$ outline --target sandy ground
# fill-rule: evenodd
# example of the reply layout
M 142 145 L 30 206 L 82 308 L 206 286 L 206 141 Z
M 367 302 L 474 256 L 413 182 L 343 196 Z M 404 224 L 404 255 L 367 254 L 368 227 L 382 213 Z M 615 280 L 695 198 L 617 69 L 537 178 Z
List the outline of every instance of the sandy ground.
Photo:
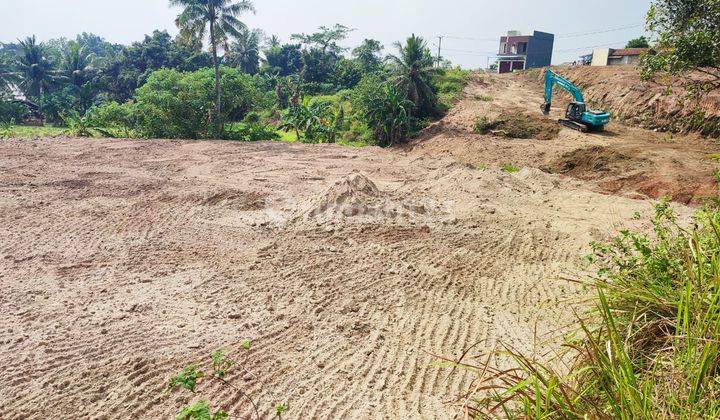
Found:
M 598 192 L 598 184 L 537 170 L 553 156 L 536 152 L 551 145 L 558 155 L 566 151 L 565 142 L 610 144 L 616 139 L 563 131 L 557 141 L 511 140 L 481 136 L 474 146 L 466 124 L 493 104 L 472 99 L 475 92 L 501 92 L 508 80 L 499 78 L 488 85 L 474 82 L 444 127 L 402 150 L 352 149 L 329 145 L 175 141 L 77 140 L 3 141 L 0 145 L 0 335 L 1 374 L 0 407 L 1 418 L 172 418 L 182 406 L 194 400 L 185 393 L 164 393 L 169 376 L 222 347 L 244 363 L 230 378 L 254 398 L 266 418 L 279 402 L 290 404 L 285 418 L 448 418 L 458 413 L 452 402 L 472 377 L 436 367 L 429 353 L 457 356 L 476 342 L 480 353 L 504 342 L 526 352 L 547 352 L 552 344 L 542 341 L 573 320 L 566 302 L 582 292 L 559 278 L 582 276 L 589 241 L 603 239 L 623 227 L 644 228 L 633 216 L 652 214 L 652 201 Z M 198 387 L 199 396 L 242 417 L 251 413 L 247 401 L 234 391 L 211 383 Z M 466 163 L 486 153 L 486 163 L 512 158 L 509 151 L 525 158 L 520 173 L 507 174 L 494 167 L 479 170 Z M 453 139 L 444 152 L 438 135 Z M 246 339 L 252 342 L 250 351 L 240 349 Z

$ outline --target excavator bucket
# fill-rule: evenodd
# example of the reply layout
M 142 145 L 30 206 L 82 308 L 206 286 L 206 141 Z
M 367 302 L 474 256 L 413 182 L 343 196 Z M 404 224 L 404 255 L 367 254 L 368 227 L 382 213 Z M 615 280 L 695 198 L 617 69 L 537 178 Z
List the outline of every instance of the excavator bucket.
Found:
M 551 107 L 551 105 L 548 101 L 541 106 L 542 113 L 545 115 L 549 115 Z

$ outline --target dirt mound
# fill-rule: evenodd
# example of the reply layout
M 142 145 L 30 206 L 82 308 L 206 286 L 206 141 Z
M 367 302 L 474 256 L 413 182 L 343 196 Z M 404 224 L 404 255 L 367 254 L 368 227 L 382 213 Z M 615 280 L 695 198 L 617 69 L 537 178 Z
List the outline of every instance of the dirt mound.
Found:
M 326 191 L 311 201 L 309 206 L 305 206 L 300 218 L 306 220 L 312 220 L 320 224 L 328 223 L 332 224 L 342 219 L 351 218 L 387 218 L 391 219 L 406 218 L 413 218 L 431 213 L 426 203 L 421 203 L 416 200 L 408 201 L 396 200 L 381 191 L 374 182 L 365 175 L 360 173 L 354 173 L 338 181 Z
M 644 159 L 629 155 L 615 150 L 609 147 L 597 145 L 574 150 L 563 155 L 542 169 L 550 173 L 562 174 L 585 180 L 596 180 L 605 177 L 609 174 L 622 174 L 641 169 L 648 166 L 650 162 Z
M 560 128 L 557 122 L 544 118 L 526 113 L 520 110 L 513 110 L 502 113 L 497 119 L 491 120 L 486 116 L 480 117 L 477 121 L 475 127 L 475 132 L 482 134 L 491 134 L 508 138 L 525 139 L 551 140 L 557 137 L 560 131 Z
M 582 88 L 586 100 L 594 107 L 609 110 L 615 118 L 645 128 L 676 132 L 698 132 L 710 137 L 720 138 L 720 90 L 709 92 L 701 98 L 682 87 L 683 80 L 675 79 L 666 80 L 660 79 L 649 81 L 642 80 L 637 69 L 633 67 L 560 67 L 557 71 Z M 535 84 L 544 77 L 544 72 L 531 71 L 527 73 Z M 561 92 L 568 100 L 568 96 Z

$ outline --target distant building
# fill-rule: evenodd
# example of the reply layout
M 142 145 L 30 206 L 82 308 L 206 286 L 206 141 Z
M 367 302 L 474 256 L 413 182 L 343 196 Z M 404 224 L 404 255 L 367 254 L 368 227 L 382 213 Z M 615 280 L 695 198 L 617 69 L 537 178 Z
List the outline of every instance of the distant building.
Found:
M 498 56 L 498 73 L 508 73 L 517 70 L 545 67 L 551 64 L 554 41 L 554 35 L 549 33 L 534 31 L 533 35 L 523 35 L 517 31 L 509 31 L 507 35 L 500 38 L 500 46 Z
M 612 49 L 610 48 L 600 48 L 602 49 L 597 49 L 592 53 L 591 66 L 612 66 L 633 65 L 637 64 L 641 55 L 650 49 L 644 48 Z

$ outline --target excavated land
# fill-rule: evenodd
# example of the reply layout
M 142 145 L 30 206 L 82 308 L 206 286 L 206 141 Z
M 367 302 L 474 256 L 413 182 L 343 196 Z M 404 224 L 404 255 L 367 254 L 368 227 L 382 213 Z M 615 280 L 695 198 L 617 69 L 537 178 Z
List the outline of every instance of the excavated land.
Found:
M 462 99 L 448 116 L 405 147 L 349 149 L 340 146 L 206 141 L 49 139 L 0 141 L 0 350 L 1 364 L 0 417 L 9 419 L 46 418 L 171 418 L 185 405 L 201 398 L 240 417 L 251 416 L 251 407 L 241 394 L 212 381 L 200 384 L 196 394 L 165 391 L 169 377 L 198 360 L 206 370 L 208 354 L 223 347 L 242 364 L 228 377 L 256 401 L 263 417 L 271 417 L 277 403 L 289 403 L 285 418 L 448 418 L 458 413 L 454 402 L 472 380 L 472 373 L 440 368 L 431 354 L 457 357 L 474 344 L 472 355 L 487 352 L 504 343 L 526 353 L 552 353 L 558 332 L 574 323 L 570 304 L 585 293 L 565 278 L 581 278 L 588 270 L 583 261 L 591 241 L 605 240 L 622 228 L 647 229 L 655 197 L 673 193 L 679 214 L 686 217 L 702 196 L 715 194 L 711 172 L 719 165 L 705 157 L 719 147 L 698 137 L 674 137 L 612 123 L 605 134 L 583 134 L 563 128 L 553 139 L 516 139 L 472 132 L 478 117 L 494 118 L 516 109 L 539 113 L 541 90 L 516 76 L 475 76 Z M 508 162 L 523 168 L 515 174 L 497 169 Z

